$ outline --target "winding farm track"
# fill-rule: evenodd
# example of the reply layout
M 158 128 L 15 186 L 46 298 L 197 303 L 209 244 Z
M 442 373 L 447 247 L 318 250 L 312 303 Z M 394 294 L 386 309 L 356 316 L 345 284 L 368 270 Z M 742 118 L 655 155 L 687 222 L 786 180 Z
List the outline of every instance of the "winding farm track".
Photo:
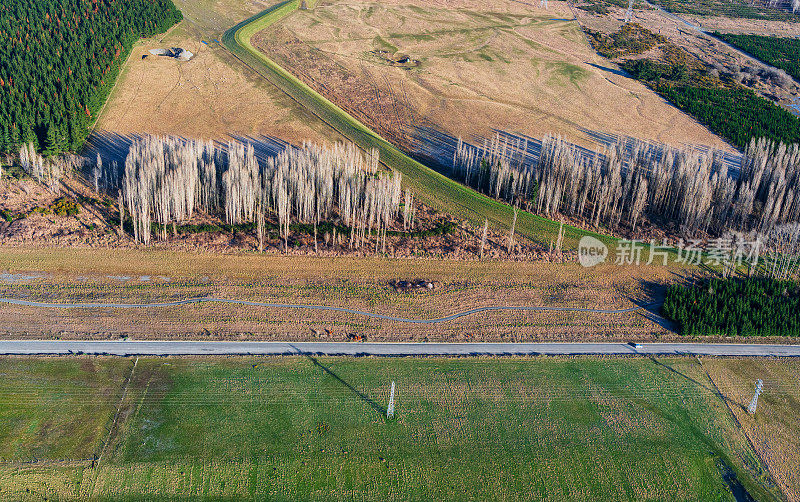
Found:
M 9 298 L 0 298 L 0 303 L 31 307 L 67 309 L 113 308 L 126 309 L 153 308 L 160 308 L 202 303 L 220 303 L 272 308 L 299 309 L 321 311 L 330 311 L 356 315 L 398 322 L 418 324 L 437 324 L 480 313 L 498 311 L 566 312 L 580 312 L 610 314 L 619 314 L 637 311 L 653 305 L 638 306 L 622 309 L 602 309 L 563 307 L 529 306 L 488 306 L 471 309 L 459 312 L 443 317 L 431 319 L 419 319 L 398 317 L 334 306 L 293 304 L 274 303 L 207 297 L 198 297 L 168 302 L 136 304 L 132 303 L 53 303 L 32 301 Z

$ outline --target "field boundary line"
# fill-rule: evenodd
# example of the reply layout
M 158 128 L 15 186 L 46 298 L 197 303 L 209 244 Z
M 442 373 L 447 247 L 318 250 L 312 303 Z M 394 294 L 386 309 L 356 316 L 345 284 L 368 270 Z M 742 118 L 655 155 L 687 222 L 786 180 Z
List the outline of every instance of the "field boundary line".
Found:
M 127 392 L 135 370 L 138 364 L 139 357 L 136 357 L 130 372 L 125 382 L 115 414 L 107 435 L 102 445 L 100 452 L 95 461 L 92 462 L 94 473 L 88 495 L 91 498 L 95 488 L 101 462 L 103 458 L 114 431 L 117 426 L 118 421 Z

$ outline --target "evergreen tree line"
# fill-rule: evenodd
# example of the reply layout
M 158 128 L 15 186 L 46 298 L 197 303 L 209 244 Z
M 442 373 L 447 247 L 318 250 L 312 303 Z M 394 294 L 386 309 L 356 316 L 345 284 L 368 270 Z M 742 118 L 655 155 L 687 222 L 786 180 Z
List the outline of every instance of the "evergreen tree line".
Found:
M 662 310 L 665 317 L 678 323 L 681 334 L 693 336 L 716 335 L 739 336 L 800 336 L 800 246 L 800 223 L 775 226 L 770 232 L 756 236 L 760 253 L 739 263 L 733 258 L 724 267 L 732 272 L 742 271 L 742 266 L 746 266 L 746 277 L 717 278 L 691 285 L 673 285 L 668 288 Z
M 657 87 L 656 91 L 677 107 L 695 118 L 710 129 L 741 149 L 745 148 L 752 139 L 766 137 L 774 141 L 789 143 L 800 143 L 800 119 L 787 110 L 743 87 L 725 89 L 685 86 L 676 87 L 663 85 Z
M 800 142 L 800 119 L 787 110 L 760 96 L 750 89 L 734 83 L 725 84 L 721 81 L 694 74 L 683 66 L 658 63 L 648 59 L 637 59 L 624 62 L 621 66 L 636 78 L 644 82 L 672 104 L 693 117 L 717 134 L 724 138 L 740 149 L 745 149 L 752 139 L 765 137 L 777 142 L 792 143 Z
M 468 185 L 487 188 L 486 193 L 507 200 L 520 196 L 533 196 L 527 202 L 528 208 L 544 215 L 563 214 L 581 218 L 596 226 L 629 226 L 634 230 L 645 213 L 676 222 L 689 232 L 699 230 L 721 235 L 727 232 L 768 232 L 776 226 L 800 221 L 800 144 L 777 144 L 765 139 L 751 142 L 742 158 L 737 176 L 730 176 L 720 152 L 700 152 L 695 149 L 678 149 L 633 139 L 621 141 L 599 152 L 586 152 L 560 138 L 548 135 L 543 139 L 539 156 L 534 162 L 526 162 L 527 147 L 476 148 L 459 140 L 452 168 Z
M 46 156 L 68 150 L 76 151 L 84 143 L 90 126 L 112 87 L 120 67 L 127 57 L 134 42 L 139 38 L 161 33 L 183 18 L 170 0 L 8 0 L 0 4 L 0 153 L 17 152 L 21 145 L 31 145 Z
M 668 288 L 662 311 L 665 317 L 677 323 L 681 334 L 692 336 L 800 336 L 800 294 L 796 283 L 765 278 L 732 279 L 713 279 L 709 282 L 694 286 L 673 285 Z
M 749 34 L 726 34 L 715 32 L 715 36 L 739 48 L 766 63 L 785 71 L 800 82 L 800 38 L 781 38 L 773 36 L 764 36 Z M 800 0 L 796 0 L 795 10 L 800 9 Z
M 328 147 L 305 143 L 301 148 L 289 147 L 275 156 L 259 161 L 252 146 L 233 141 L 221 149 L 211 142 L 148 136 L 132 143 L 122 174 L 98 162 L 96 186 L 112 194 L 118 189 L 120 213 L 127 212 L 133 224 L 135 240 L 145 243 L 151 242 L 153 222 L 166 238 L 167 228 L 188 221 L 197 209 L 209 215 L 223 215 L 228 224 L 255 223 L 259 247 L 263 249 L 265 218 L 277 219 L 282 239 L 287 246 L 290 223 L 313 224 L 315 229 L 320 222 L 336 217 L 353 230 L 349 232 L 350 245 L 358 247 L 367 241 L 369 235 L 376 234 L 375 247 L 381 240 L 385 249 L 386 230 L 399 214 L 402 197 L 401 174 L 381 171 L 376 149 L 364 156 L 354 144 L 338 144 Z M 405 193 L 404 226 L 408 226 L 414 213 L 407 208 L 414 202 L 409 191 Z

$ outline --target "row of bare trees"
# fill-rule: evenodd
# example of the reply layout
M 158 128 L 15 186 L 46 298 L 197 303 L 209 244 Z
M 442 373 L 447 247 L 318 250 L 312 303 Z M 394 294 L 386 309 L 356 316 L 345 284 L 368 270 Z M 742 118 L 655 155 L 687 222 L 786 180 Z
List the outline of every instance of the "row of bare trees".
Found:
M 453 173 L 458 181 L 492 197 L 514 203 L 529 204 L 536 192 L 535 170 L 531 164 L 526 161 L 529 155 L 527 139 L 518 138 L 510 140 L 497 134 L 490 140 L 485 140 L 481 148 L 472 147 L 459 137 L 453 160 Z
M 800 224 L 791 224 L 775 225 L 764 238 L 764 248 L 762 252 L 765 258 L 760 269 L 761 274 L 779 280 L 800 280 Z
M 730 254 L 725 258 L 722 269 L 722 277 L 732 277 L 742 265 L 747 265 L 747 277 L 756 276 L 785 281 L 800 281 L 800 223 L 774 225 L 767 233 L 753 231 L 748 233 L 736 232 L 727 232 L 723 238 L 730 243 Z
M 40 183 L 48 187 L 49 190 L 54 193 L 59 193 L 61 188 L 61 178 L 72 171 L 81 167 L 84 162 L 84 158 L 70 154 L 66 154 L 46 159 L 42 156 L 38 154 L 32 143 L 20 146 L 19 157 L 19 164 L 26 173 Z
M 152 223 L 158 223 L 164 238 L 169 224 L 174 225 L 190 220 L 196 208 L 208 214 L 223 214 L 229 224 L 255 223 L 259 241 L 259 247 L 263 247 L 265 217 L 273 216 L 277 221 L 285 244 L 288 240 L 290 222 L 317 224 L 336 215 L 351 229 L 350 244 L 358 246 L 374 233 L 385 243 L 387 229 L 398 215 L 402 196 L 400 174 L 380 171 L 377 150 L 364 155 L 354 144 L 336 144 L 328 148 L 306 143 L 301 148 L 288 147 L 276 156 L 258 159 L 252 146 L 233 141 L 219 149 L 214 143 L 167 137 L 145 136 L 131 145 L 119 185 L 122 203 L 132 218 L 135 240 L 150 243 Z M 405 226 L 413 216 L 408 206 L 403 214 Z M 103 179 L 115 180 L 114 174 L 100 174 Z M 408 192 L 405 197 L 407 206 L 413 201 Z
M 688 231 L 700 230 L 720 234 L 728 230 L 769 232 L 775 225 L 800 222 L 800 145 L 775 144 L 765 139 L 751 142 L 743 157 L 737 173 L 729 174 L 721 152 L 702 152 L 690 148 L 679 149 L 632 139 L 621 141 L 599 152 L 588 152 L 558 137 L 548 135 L 543 139 L 538 159 L 534 162 L 527 161 L 527 145 L 494 139 L 488 147 L 477 148 L 459 141 L 454 157 L 454 171 L 463 176 L 465 182 L 501 199 L 525 202 L 529 208 L 546 215 L 562 214 L 583 218 L 596 226 L 605 225 L 615 227 L 625 224 L 634 230 L 644 214 L 656 215 L 660 218 L 676 222 Z

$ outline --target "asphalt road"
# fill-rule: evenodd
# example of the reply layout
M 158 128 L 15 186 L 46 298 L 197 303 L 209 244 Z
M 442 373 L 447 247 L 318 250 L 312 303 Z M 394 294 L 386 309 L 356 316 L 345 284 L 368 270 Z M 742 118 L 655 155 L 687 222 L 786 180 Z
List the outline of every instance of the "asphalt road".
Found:
M 720 344 L 686 343 L 644 343 L 637 347 L 622 343 L 386 343 L 328 342 L 188 341 L 80 341 L 57 340 L 0 340 L 0 355 L 48 355 L 99 354 L 125 356 L 192 355 L 288 355 L 292 354 L 323 355 L 426 356 L 519 355 L 634 355 L 655 356 L 678 355 L 707 356 L 800 356 L 800 345 Z

